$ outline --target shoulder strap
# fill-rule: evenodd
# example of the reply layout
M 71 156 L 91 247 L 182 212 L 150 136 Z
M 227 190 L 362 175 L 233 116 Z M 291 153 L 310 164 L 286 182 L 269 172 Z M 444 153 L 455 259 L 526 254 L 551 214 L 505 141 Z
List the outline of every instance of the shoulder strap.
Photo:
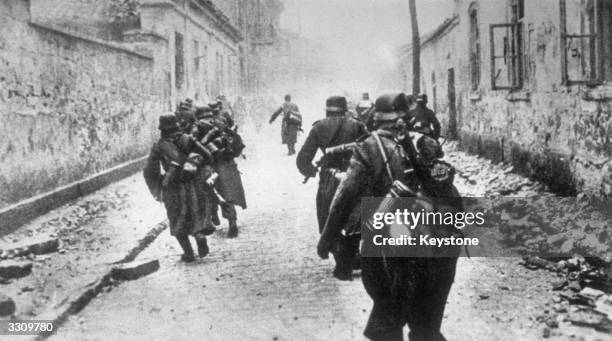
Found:
M 378 147 L 381 153 L 382 158 L 386 168 L 387 173 L 392 183 L 395 181 L 389 162 L 389 160 L 385 149 L 380 138 L 380 137 L 377 132 L 372 132 L 372 135 L 376 141 Z
M 327 147 L 336 139 L 340 132 L 343 126 L 345 125 L 346 120 L 343 116 L 342 121 L 335 130 L 331 137 L 328 141 L 327 143 Z M 322 150 L 325 155 L 325 148 L 322 149 Z

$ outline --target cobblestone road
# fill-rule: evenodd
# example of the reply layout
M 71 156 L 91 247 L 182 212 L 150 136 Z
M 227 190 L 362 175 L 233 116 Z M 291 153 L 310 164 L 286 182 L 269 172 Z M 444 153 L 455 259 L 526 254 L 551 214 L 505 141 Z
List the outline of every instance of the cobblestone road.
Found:
M 315 252 L 317 233 L 314 201 L 316 181 L 303 185 L 294 165 L 294 158 L 284 156 L 282 147 L 274 144 L 260 144 L 257 153 L 241 164 L 249 203 L 249 209 L 239 213 L 240 235 L 237 239 L 225 239 L 226 225 L 210 239 L 211 255 L 190 265 L 179 262 L 180 250 L 166 231 L 138 258 L 160 258 L 161 270 L 145 278 L 124 283 L 101 295 L 63 327 L 51 340 L 360 340 L 371 305 L 359 278 L 351 282 L 340 282 L 331 277 L 331 263 L 317 259 Z M 449 298 L 443 329 L 449 340 L 537 340 L 542 338 L 542 327 L 534 319 L 549 303 L 551 282 L 556 279 L 547 272 L 529 271 L 519 266 L 517 258 L 461 259 L 455 284 Z M 460 185 L 466 190 L 466 183 Z

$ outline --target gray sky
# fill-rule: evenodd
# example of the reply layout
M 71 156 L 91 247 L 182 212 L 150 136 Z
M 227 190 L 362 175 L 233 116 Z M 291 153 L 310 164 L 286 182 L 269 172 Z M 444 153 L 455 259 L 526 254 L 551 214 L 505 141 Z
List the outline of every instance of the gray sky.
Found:
M 285 10 L 281 18 L 281 28 L 300 33 L 305 37 L 317 40 L 343 60 L 347 71 L 363 77 L 360 81 L 355 76 L 355 83 L 374 82 L 373 75 L 394 63 L 393 53 L 399 46 L 410 42 L 411 36 L 408 0 L 284 0 Z M 453 0 L 416 0 L 420 34 L 425 33 L 437 27 L 446 18 L 452 15 Z

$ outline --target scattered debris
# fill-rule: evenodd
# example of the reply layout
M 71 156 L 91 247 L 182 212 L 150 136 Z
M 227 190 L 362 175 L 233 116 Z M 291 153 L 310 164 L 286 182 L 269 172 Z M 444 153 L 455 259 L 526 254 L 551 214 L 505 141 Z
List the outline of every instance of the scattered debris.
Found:
M 595 289 L 588 287 L 586 287 L 580 291 L 580 295 L 588 297 L 593 299 L 597 299 L 605 294 L 603 291 Z
M 582 308 L 572 312 L 568 314 L 567 320 L 576 325 L 583 326 L 591 327 L 599 331 L 606 332 L 612 332 L 612 322 L 606 315 L 596 311 L 592 309 L 586 309 Z
M 21 292 L 29 292 L 34 291 L 34 288 L 30 286 L 25 286 L 21 288 Z

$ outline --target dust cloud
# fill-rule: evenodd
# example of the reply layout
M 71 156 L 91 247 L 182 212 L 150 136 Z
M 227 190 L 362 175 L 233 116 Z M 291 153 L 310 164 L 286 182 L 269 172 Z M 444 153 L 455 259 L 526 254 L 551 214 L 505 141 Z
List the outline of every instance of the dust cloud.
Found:
M 323 102 L 326 97 L 333 94 L 345 95 L 351 100 L 356 101 L 362 92 L 369 92 L 373 95 L 384 89 L 402 87 L 398 75 L 389 75 L 397 62 L 397 52 L 400 46 L 410 42 L 411 38 L 410 19 L 408 0 L 284 0 L 284 11 L 281 17 L 281 27 L 292 43 L 300 45 L 305 49 L 292 49 L 295 67 L 286 69 L 296 74 L 293 79 L 299 79 L 303 81 L 276 84 L 277 97 L 283 90 L 293 93 L 296 100 L 302 99 L 302 105 L 307 107 L 305 111 L 316 111 L 322 113 Z M 451 17 L 453 0 L 417 0 L 417 8 L 421 35 L 438 26 L 447 17 Z

